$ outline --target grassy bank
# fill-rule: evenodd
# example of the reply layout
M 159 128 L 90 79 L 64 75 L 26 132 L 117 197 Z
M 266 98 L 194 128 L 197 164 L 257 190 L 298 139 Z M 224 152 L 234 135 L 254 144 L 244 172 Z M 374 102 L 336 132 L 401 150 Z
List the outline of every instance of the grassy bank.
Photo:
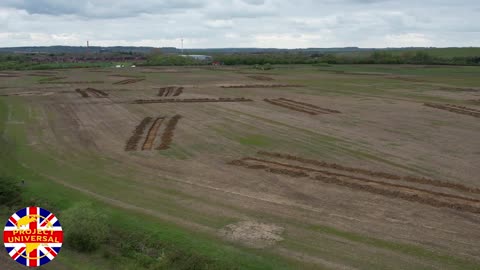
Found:
M 255 251 L 233 246 L 218 239 L 199 232 L 193 233 L 183 229 L 174 224 L 160 221 L 156 218 L 140 213 L 131 209 L 123 209 L 104 202 L 57 183 L 48 177 L 40 174 L 22 163 L 25 160 L 36 160 L 43 163 L 47 157 L 33 150 L 27 145 L 25 125 L 29 121 L 27 112 L 22 109 L 23 103 L 17 99 L 7 99 L 2 99 L 0 103 L 0 132 L 2 136 L 0 140 L 0 175 L 6 176 L 20 182 L 20 178 L 26 180 L 27 184 L 23 189 L 22 204 L 10 208 L 2 207 L 0 214 L 2 218 L 6 218 L 12 212 L 24 207 L 28 204 L 36 204 L 44 207 L 56 213 L 61 219 L 64 213 L 79 203 L 88 203 L 106 217 L 106 222 L 109 229 L 107 240 L 103 242 L 100 248 L 92 252 L 82 253 L 66 243 L 58 259 L 45 267 L 45 269 L 290 269 L 289 264 L 261 251 Z M 9 110 L 15 110 L 15 123 L 8 123 Z M 64 226 L 64 232 L 74 229 Z

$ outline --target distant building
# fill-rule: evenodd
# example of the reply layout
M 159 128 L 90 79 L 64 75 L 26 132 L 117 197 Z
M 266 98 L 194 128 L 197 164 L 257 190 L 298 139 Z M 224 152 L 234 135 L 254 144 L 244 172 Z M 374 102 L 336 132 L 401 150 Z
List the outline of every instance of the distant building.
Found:
M 214 59 L 210 56 L 206 55 L 181 55 L 179 56 L 192 58 L 199 61 L 212 62 L 213 60 Z

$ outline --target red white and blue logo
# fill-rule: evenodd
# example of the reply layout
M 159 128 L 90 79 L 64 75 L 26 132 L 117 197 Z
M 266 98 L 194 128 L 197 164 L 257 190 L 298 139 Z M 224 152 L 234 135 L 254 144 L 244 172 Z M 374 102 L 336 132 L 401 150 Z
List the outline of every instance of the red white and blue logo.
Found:
M 12 215 L 8 220 L 5 226 L 3 237 L 5 246 L 8 253 L 13 259 L 24 266 L 33 267 L 38 267 L 46 264 L 53 260 L 59 253 L 63 242 L 63 233 L 61 225 L 55 215 L 48 211 L 39 207 L 29 207 L 21 210 Z

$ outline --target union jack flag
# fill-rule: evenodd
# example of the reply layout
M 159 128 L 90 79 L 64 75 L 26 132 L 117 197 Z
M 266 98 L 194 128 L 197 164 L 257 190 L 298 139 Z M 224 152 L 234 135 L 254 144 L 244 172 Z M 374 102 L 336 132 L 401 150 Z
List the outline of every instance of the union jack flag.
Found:
M 4 241 L 7 252 L 13 259 L 24 266 L 33 267 L 41 266 L 53 260 L 59 254 L 63 240 L 63 233 L 61 225 L 55 215 L 46 210 L 39 207 L 27 207 L 13 214 L 7 221 L 4 231 Z

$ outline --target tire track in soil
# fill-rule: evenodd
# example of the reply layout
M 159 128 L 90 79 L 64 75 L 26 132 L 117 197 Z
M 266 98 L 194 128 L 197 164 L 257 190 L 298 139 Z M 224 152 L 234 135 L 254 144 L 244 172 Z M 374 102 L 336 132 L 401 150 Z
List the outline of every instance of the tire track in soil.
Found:
M 175 129 L 178 123 L 178 121 L 183 117 L 180 115 L 175 115 L 175 116 L 171 118 L 167 124 L 167 125 L 161 138 L 161 143 L 157 150 L 165 150 L 170 148 L 170 145 L 173 140 L 173 137 Z
M 455 113 L 459 114 L 468 115 L 475 117 L 480 118 L 480 111 L 475 109 L 455 105 L 445 104 L 424 103 L 424 107 L 425 106 L 437 109 L 444 110 Z
M 420 184 L 429 185 L 442 188 L 447 188 L 462 192 L 466 192 L 476 194 L 480 194 L 480 188 L 466 186 L 466 185 L 439 180 L 431 179 L 422 177 L 404 176 L 399 176 L 394 174 L 383 172 L 373 171 L 364 169 L 345 166 L 339 164 L 333 163 L 329 163 L 322 161 L 313 160 L 295 156 L 287 154 L 276 153 L 263 151 L 259 151 L 258 154 L 264 156 L 300 162 L 317 166 L 327 168 L 343 171 L 371 176 L 384 178 L 392 180 L 396 180 L 410 182 Z
M 145 117 L 141 122 L 135 129 L 132 136 L 131 136 L 127 142 L 125 147 L 125 151 L 133 151 L 137 150 L 138 145 L 144 133 L 146 128 L 151 121 L 153 120 L 152 117 Z
M 153 146 L 155 140 L 159 129 L 165 118 L 166 117 L 160 117 L 156 119 L 152 125 L 149 130 L 146 138 L 142 147 L 142 149 L 143 151 L 148 150 L 152 150 Z
M 236 160 L 227 164 L 244 167 L 249 169 L 264 170 L 268 172 L 286 175 L 296 177 L 306 177 L 329 184 L 333 184 L 384 196 L 394 198 L 398 198 L 413 202 L 420 203 L 439 208 L 448 208 L 471 213 L 480 214 L 480 204 L 473 199 L 447 194 L 442 194 L 434 193 L 411 187 L 394 185 L 389 183 L 367 179 L 367 181 L 356 179 L 350 176 L 336 176 L 329 172 L 321 172 L 310 168 L 306 168 L 298 166 L 293 166 L 296 170 L 286 169 L 281 169 L 261 164 L 252 164 L 247 161 L 257 159 L 248 158 L 240 160 Z M 277 165 L 276 163 L 267 161 L 273 165 Z

